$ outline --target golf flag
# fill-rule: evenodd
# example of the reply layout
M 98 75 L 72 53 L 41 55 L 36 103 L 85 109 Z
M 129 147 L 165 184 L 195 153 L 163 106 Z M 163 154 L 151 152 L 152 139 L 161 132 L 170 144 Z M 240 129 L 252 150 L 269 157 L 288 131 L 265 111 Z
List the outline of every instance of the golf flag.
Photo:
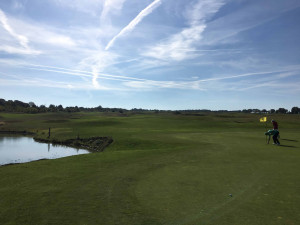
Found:
M 261 119 L 260 117 L 260 122 L 267 122 L 267 117 L 262 117 Z

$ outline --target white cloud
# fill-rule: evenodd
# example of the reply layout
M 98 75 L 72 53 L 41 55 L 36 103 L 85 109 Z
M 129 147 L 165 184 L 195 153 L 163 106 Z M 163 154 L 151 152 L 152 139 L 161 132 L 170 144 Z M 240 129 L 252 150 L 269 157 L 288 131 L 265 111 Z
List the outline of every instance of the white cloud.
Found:
M 31 55 L 40 54 L 40 52 L 30 48 L 28 44 L 29 42 L 28 38 L 25 36 L 18 33 L 13 29 L 9 23 L 7 18 L 4 12 L 0 9 L 0 22 L 2 25 L 2 26 L 7 33 L 17 41 L 17 46 L 15 42 L 12 46 L 12 44 L 11 41 L 5 41 L 8 43 L 2 43 L 2 45 L 0 45 L 0 51 L 3 51 L 12 54 L 26 54 Z
M 179 61 L 197 56 L 196 50 L 193 46 L 196 42 L 201 40 L 201 34 L 204 30 L 206 26 L 204 25 L 196 25 L 185 29 L 181 32 L 170 37 L 168 41 L 160 43 L 156 45 L 147 51 L 142 54 L 146 56 L 166 61 L 171 60 Z
M 219 10 L 224 4 L 223 0 L 199 0 L 196 4 L 190 3 L 189 8 L 185 11 L 185 15 L 189 22 L 191 26 L 195 25 L 196 26 L 200 24 L 204 23 L 213 15 L 219 11 Z
M 43 41 L 50 44 L 59 46 L 63 46 L 74 47 L 76 45 L 75 41 L 71 39 L 71 38 L 67 36 L 54 34 L 53 33 L 47 37 L 46 38 L 41 41 Z
M 27 37 L 24 36 L 16 33 L 11 27 L 8 22 L 7 18 L 3 11 L 0 8 L 0 20 L 4 29 L 13 37 L 19 42 L 19 44 L 25 48 L 28 48 L 28 41 Z
M 29 55 L 38 55 L 42 53 L 41 51 L 34 50 L 29 48 L 25 49 L 26 48 L 21 48 L 12 46 L 4 45 L 0 45 L 0 51 L 6 52 L 10 54 L 14 54 Z
M 14 25 L 16 27 L 30 39 L 31 43 L 36 45 L 38 44 L 43 46 L 39 46 L 43 48 L 45 48 L 49 47 L 46 45 L 51 45 L 50 49 L 53 49 L 53 46 L 57 46 L 60 48 L 72 48 L 76 46 L 77 45 L 76 40 L 75 40 L 66 34 L 64 33 L 67 33 L 73 35 L 72 30 L 70 29 L 66 31 L 67 30 L 62 30 L 42 24 L 36 23 L 31 23 L 15 19 L 11 21 Z
M 154 0 L 154 1 L 139 13 L 129 24 L 125 27 L 115 36 L 111 39 L 105 48 L 105 50 L 108 50 L 114 43 L 116 39 L 122 36 L 127 34 L 133 30 L 142 20 L 142 19 L 148 15 L 161 4 L 161 0 Z
M 23 3 L 15 0 L 13 1 L 12 2 L 12 8 L 15 10 L 20 10 L 24 8 L 24 7 Z
M 28 41 L 27 37 L 24 36 L 16 33 L 9 24 L 6 16 L 2 10 L 0 8 L 0 22 L 1 22 L 4 29 L 13 37 L 17 40 L 22 47 L 27 48 L 28 48 Z
M 75 51 L 80 51 L 81 54 L 85 54 L 89 50 L 95 50 L 91 48 L 100 45 L 96 41 L 97 30 L 93 29 L 85 28 L 81 29 L 74 27 L 67 29 L 61 29 L 43 24 L 44 23 L 37 23 L 33 21 L 21 20 L 11 17 L 9 21 L 11 26 L 9 28 L 14 27 L 14 30 L 18 30 L 18 34 L 21 33 L 24 41 L 22 42 L 18 42 L 19 48 L 12 40 L 7 31 L 6 33 L 0 32 L 0 39 L 2 42 L 2 49 L 7 50 L 6 52 L 10 53 L 27 54 L 37 54 L 42 53 L 46 54 L 50 57 L 51 52 L 62 52 L 66 55 L 68 53 L 64 50 Z M 29 40 L 30 42 L 30 48 L 29 45 Z
M 111 13 L 115 14 L 119 13 L 122 8 L 124 3 L 127 0 L 104 0 L 103 8 L 102 10 L 101 17 L 101 21 L 103 22 L 107 22 L 108 17 Z
M 99 52 L 81 61 L 80 64 L 81 68 L 87 69 L 91 69 L 93 75 L 92 82 L 93 86 L 97 88 L 99 86 L 98 79 L 99 73 L 104 71 L 107 66 L 114 63 L 118 57 L 116 54 L 104 51 L 99 50 Z
M 51 2 L 53 2 L 57 4 L 58 6 L 68 8 L 91 15 L 92 16 L 97 16 L 102 6 L 103 2 L 103 0 L 51 0 Z
M 206 20 L 211 16 L 217 12 L 224 3 L 218 0 L 200 0 L 194 5 L 190 4 L 188 8 L 185 13 L 188 24 L 188 27 L 185 28 L 180 32 L 157 44 L 146 49 L 146 51 L 142 53 L 142 55 L 162 60 L 179 61 L 195 57 L 197 56 L 196 51 L 196 47 L 202 39 L 202 34 L 206 27 Z

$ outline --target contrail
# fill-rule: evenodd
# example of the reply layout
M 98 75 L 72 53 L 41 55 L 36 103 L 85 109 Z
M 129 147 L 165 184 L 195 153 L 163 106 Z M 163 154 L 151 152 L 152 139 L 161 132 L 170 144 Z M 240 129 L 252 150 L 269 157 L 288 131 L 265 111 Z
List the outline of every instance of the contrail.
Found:
M 270 75 L 276 73 L 286 72 L 291 71 L 298 70 L 298 67 L 294 68 L 287 68 L 270 71 L 265 71 L 248 73 L 229 76 L 211 78 L 203 79 L 199 79 L 192 81 L 169 81 L 163 80 L 165 81 L 151 80 L 138 78 L 126 76 L 116 75 L 101 73 L 97 73 L 97 75 L 94 82 L 99 78 L 108 80 L 112 80 L 124 82 L 128 82 L 134 84 L 144 84 L 150 86 L 154 86 L 164 88 L 189 88 L 193 85 L 204 83 L 212 81 L 224 80 L 238 78 L 253 76 L 266 75 Z M 89 77 L 94 78 L 93 72 L 84 71 L 80 70 L 75 70 L 66 68 L 51 66 L 32 64 L 20 64 L 19 66 L 32 70 L 33 70 L 58 73 L 67 75 L 71 75 L 81 77 Z
M 161 0 L 155 0 L 138 14 L 129 24 L 120 31 L 117 35 L 112 38 L 105 48 L 105 50 L 107 50 L 112 46 L 116 39 L 125 34 L 128 33 L 134 29 L 136 25 L 137 25 L 141 22 L 144 17 L 148 15 L 161 4 Z
M 211 78 L 199 80 L 196 81 L 200 82 L 203 82 L 219 80 L 231 79 L 235 78 L 244 77 L 260 75 L 269 74 L 284 72 L 286 72 L 291 71 L 286 69 L 284 70 L 267 71 L 259 72 L 249 73 L 237 75 L 230 76 L 224 77 L 215 78 Z
M 21 63 L 21 66 L 23 66 L 28 69 L 39 70 L 44 71 L 46 70 L 45 68 L 56 69 L 50 71 L 48 70 L 49 72 L 57 72 L 59 71 L 63 73 L 65 72 L 60 70 L 63 70 L 68 71 L 64 73 L 71 74 L 69 73 L 75 74 L 79 76 L 80 75 L 89 77 L 93 77 L 94 72 L 80 70 L 76 70 L 65 68 L 53 66 L 40 65 L 34 64 L 28 64 L 22 65 Z M 100 76 L 115 78 L 129 80 L 142 81 L 146 81 L 146 79 L 137 78 L 133 77 L 117 75 L 115 75 L 104 73 L 97 73 L 99 77 Z M 33 67 L 28 67 L 28 66 L 32 66 Z M 34 68 L 34 67 L 38 67 L 38 68 Z M 41 69 L 38 69 L 39 67 Z

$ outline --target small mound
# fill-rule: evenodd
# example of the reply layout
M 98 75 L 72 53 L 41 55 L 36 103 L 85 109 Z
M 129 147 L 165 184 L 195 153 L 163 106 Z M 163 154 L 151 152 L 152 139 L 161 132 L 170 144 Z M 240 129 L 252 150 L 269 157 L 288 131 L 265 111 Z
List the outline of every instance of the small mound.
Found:
M 86 149 L 92 152 L 101 152 L 114 141 L 113 140 L 111 137 L 91 137 L 89 138 L 83 138 L 69 139 L 58 141 L 60 140 L 53 140 L 38 138 L 34 138 L 34 140 L 38 142 L 49 143 L 60 145 L 63 145 L 71 147 Z

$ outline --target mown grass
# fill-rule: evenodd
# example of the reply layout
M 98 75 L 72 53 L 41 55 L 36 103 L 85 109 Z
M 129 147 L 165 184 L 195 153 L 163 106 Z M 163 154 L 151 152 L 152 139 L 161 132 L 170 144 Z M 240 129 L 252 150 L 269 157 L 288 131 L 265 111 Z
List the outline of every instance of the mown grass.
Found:
M 31 115 L 15 114 L 0 114 L 1 121 L 5 122 L 0 129 L 8 129 L 38 131 L 38 136 L 45 137 L 51 126 L 51 138 L 58 139 L 75 138 L 78 134 L 82 137 L 97 136 L 113 136 L 114 142 L 103 152 L 9 166 L 0 167 L 0 224 L 7 224 L 129 224 L 189 224 L 243 224 L 247 225 L 260 224 L 300 224 L 299 214 L 300 208 L 300 129 L 300 119 L 298 115 L 276 115 L 272 117 L 279 122 L 282 146 L 266 145 L 264 136 L 265 126 L 257 121 L 261 115 L 243 114 L 214 114 L 200 115 L 146 114 L 121 116 L 117 114 L 85 113 L 68 114 L 63 113 Z

